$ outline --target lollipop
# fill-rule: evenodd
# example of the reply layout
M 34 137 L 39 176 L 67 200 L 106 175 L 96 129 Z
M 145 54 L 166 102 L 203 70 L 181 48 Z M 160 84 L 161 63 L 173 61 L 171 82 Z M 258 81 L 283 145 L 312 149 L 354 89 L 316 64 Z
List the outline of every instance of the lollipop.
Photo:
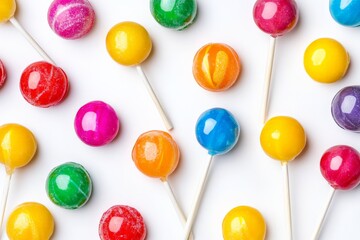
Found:
M 147 78 L 140 65 L 144 61 L 146 60 L 150 53 L 152 48 L 152 42 L 149 35 L 147 31 L 144 27 L 137 23 L 133 22 L 122 22 L 112 27 L 108 33 L 106 39 L 106 44 L 107 50 L 110 56 L 118 63 L 122 65 L 129 66 L 135 66 L 143 80 L 143 82 L 159 113 L 164 123 L 165 127 L 169 130 L 173 128 L 153 90 Z
M 337 145 L 339 146 L 334 146 L 325 151 L 321 158 L 320 163 L 320 167 L 321 173 L 326 180 L 332 188 L 331 193 L 318 225 L 312 239 L 316 240 L 319 238 L 320 232 L 327 212 L 329 208 L 335 192 L 335 190 L 350 190 L 356 187 L 360 182 L 360 155 L 358 151 L 353 148 L 349 146 L 343 145 Z
M 5 67 L 4 66 L 4 65 L 0 59 L 0 86 L 1 88 L 4 84 L 7 76 Z
M 93 101 L 86 104 L 79 109 L 75 117 L 74 125 L 76 133 L 81 140 L 85 143 L 91 146 L 102 146 L 112 142 L 117 135 L 119 131 L 120 125 L 119 120 L 114 109 L 109 105 L 101 101 Z
M 356 132 L 360 132 L 360 86 L 349 86 L 340 90 L 335 96 L 332 101 L 331 107 L 331 111 L 333 118 L 338 125 L 342 128 L 348 130 Z
M 135 208 L 129 206 L 123 205 L 115 205 L 109 209 L 102 215 L 99 226 L 99 235 L 101 240 L 121 240 L 119 239 L 128 240 L 144 240 L 147 232 L 143 217 L 141 215 Z
M 224 240 L 233 240 L 237 239 L 246 240 L 264 240 L 266 233 L 266 224 L 264 219 L 262 215 L 259 211 L 254 208 L 247 206 L 239 206 L 230 210 L 226 215 L 223 220 L 222 225 L 222 231 Z
M 332 83 L 337 81 L 343 78 L 347 71 L 350 61 L 349 55 L 344 47 L 337 41 L 333 39 L 329 38 L 319 38 L 311 43 L 306 49 L 304 55 L 304 66 L 307 73 L 312 79 L 321 83 Z
M 5 211 L 10 185 L 12 175 L 15 169 L 22 167 L 28 164 L 32 159 L 35 154 L 37 148 L 37 144 L 34 136 L 31 131 L 24 127 L 18 124 L 6 124 L 1 126 L 0 127 L 0 162 L 4 164 L 6 172 L 6 175 L 4 191 L 1 207 L 1 214 L 0 229 L 1 229 Z
M 27 102 L 34 106 L 45 108 L 53 106 L 59 104 L 66 96 L 68 92 L 69 86 L 68 78 L 65 73 L 61 68 L 57 67 L 52 64 L 47 62 L 42 61 L 40 62 L 36 62 L 28 66 L 23 72 L 21 76 L 20 83 L 20 89 L 23 96 Z
M 301 153 L 304 148 L 306 144 L 306 137 L 305 132 L 303 128 L 299 122 L 295 119 L 290 117 L 283 116 L 280 116 L 269 119 L 266 123 L 263 128 L 261 132 L 260 139 L 261 146 L 265 153 L 272 158 L 276 160 L 280 161 L 283 169 L 283 174 L 285 202 L 285 209 L 287 218 L 288 238 L 286 239 L 292 239 L 291 207 L 290 200 L 290 196 L 288 172 L 288 162 L 293 160 Z
M 197 5 L 196 0 L 174 0 L 170 1 L 166 0 L 167 1 L 161 0 L 150 0 L 150 10 L 152 15 L 159 24 L 167 28 L 178 30 L 182 30 L 186 28 L 193 23 L 197 13 Z
M 95 13 L 90 3 L 86 0 L 54 0 L 51 4 L 48 11 L 48 23 L 52 30 L 59 36 L 65 39 L 76 39 L 81 38 L 88 34 L 93 27 L 95 22 Z
M 39 240 L 49 240 L 53 234 L 54 228 L 54 220 L 52 215 L 48 209 L 43 205 L 39 203 L 33 202 L 26 202 L 16 207 L 10 215 L 7 222 L 7 234 L 9 239 L 24 240 L 36 239 Z
M 16 1 L 14 0 L 2 0 L 0 3 L 0 23 L 10 21 L 15 28 L 23 35 L 34 48 L 42 57 L 45 60 L 55 65 L 53 61 L 39 45 L 31 36 L 19 23 L 15 18 L 14 16 L 16 9 Z
M 234 116 L 228 111 L 222 108 L 213 108 L 202 113 L 197 121 L 195 131 L 197 140 L 201 146 L 205 148 L 210 156 L 210 160 L 207 162 L 198 187 L 196 194 L 185 228 L 185 234 L 183 239 L 187 240 L 196 216 L 205 187 L 206 180 L 210 169 L 211 163 L 214 157 L 214 156 L 224 154 L 231 150 L 236 144 L 238 140 L 240 132 L 240 128 Z
M 265 122 L 267 118 L 269 95 L 270 86 L 272 74 L 276 41 L 277 37 L 281 36 L 290 31 L 296 26 L 298 19 L 298 10 L 296 2 L 293 0 L 257 0 L 254 6 L 253 11 L 253 17 L 256 24 L 262 31 L 270 35 L 270 46 L 268 56 L 268 60 L 265 77 L 264 92 L 263 102 L 262 109 L 262 121 Z
M 356 27 L 360 25 L 360 1 L 358 0 L 330 0 L 329 3 L 329 8 L 332 18 L 338 23 L 344 26 L 352 27 Z
M 79 164 L 73 162 L 69 162 L 60 165 L 51 170 L 47 178 L 46 183 L 46 191 L 48 196 L 53 203 L 63 208 L 68 209 L 77 209 L 83 206 L 87 203 L 91 196 L 92 190 L 92 181 L 89 174 L 83 166 Z
M 178 164 L 180 155 L 179 149 L 176 143 L 171 136 L 171 135 L 162 131 L 154 130 L 142 134 L 139 136 L 133 148 L 132 153 L 132 158 L 137 168 L 144 174 L 150 177 L 155 178 L 159 178 L 163 183 L 167 191 L 168 195 L 172 202 L 183 225 L 186 223 L 186 218 L 177 201 L 172 190 L 170 185 L 167 180 L 168 176 L 175 170 Z
M 197 83 L 202 87 L 207 90 L 217 92 L 226 90 L 234 84 L 238 78 L 241 71 L 241 65 L 240 60 L 237 54 L 234 49 L 229 46 L 225 44 L 219 43 L 215 43 L 211 44 L 207 44 L 201 48 L 196 54 L 194 58 L 193 65 L 193 75 Z

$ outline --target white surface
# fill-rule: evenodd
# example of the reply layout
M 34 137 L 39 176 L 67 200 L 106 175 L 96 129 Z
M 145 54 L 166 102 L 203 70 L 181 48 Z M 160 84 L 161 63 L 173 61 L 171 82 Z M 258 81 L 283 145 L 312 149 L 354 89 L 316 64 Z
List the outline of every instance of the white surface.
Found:
M 165 130 L 135 68 L 120 67 L 106 53 L 105 38 L 108 30 L 116 23 L 127 20 L 135 21 L 146 27 L 152 37 L 154 48 L 150 57 L 142 66 L 165 109 L 174 125 L 174 129 L 171 133 L 181 149 L 181 163 L 169 181 L 186 215 L 189 211 L 205 160 L 209 157 L 206 151 L 197 143 L 194 132 L 195 121 L 202 112 L 213 107 L 224 107 L 235 115 L 241 126 L 241 136 L 237 145 L 230 153 L 215 158 L 210 172 L 209 179 L 194 227 L 195 240 L 222 240 L 221 224 L 224 216 L 232 208 L 241 205 L 249 205 L 258 209 L 267 220 L 267 240 L 286 240 L 286 234 L 282 177 L 280 163 L 270 159 L 263 152 L 259 143 L 259 136 L 262 126 L 260 118 L 261 99 L 269 41 L 269 37 L 258 29 L 253 21 L 252 12 L 254 1 L 222 0 L 198 0 L 199 10 L 197 21 L 185 31 L 177 32 L 162 27 L 152 18 L 147 0 L 91 1 L 97 16 L 96 26 L 86 38 L 73 41 L 63 40 L 52 32 L 46 20 L 50 0 L 36 1 L 18 0 L 17 19 L 39 43 L 54 61 L 67 72 L 71 85 L 71 91 L 66 100 L 58 106 L 47 109 L 34 108 L 24 100 L 19 90 L 20 75 L 27 65 L 42 59 L 10 23 L 0 25 L 0 58 L 4 61 L 8 74 L 7 84 L 0 90 L 0 123 L 17 122 L 31 129 L 37 138 L 39 148 L 36 158 L 27 166 L 16 171 L 13 177 L 5 218 L 16 205 L 28 201 L 35 201 L 45 204 L 55 216 L 56 231 L 52 239 L 59 240 L 82 239 L 98 239 L 98 225 L 101 214 L 114 204 L 125 204 L 137 208 L 145 219 L 148 232 L 147 240 L 181 239 L 182 228 L 161 181 L 144 176 L 136 168 L 131 159 L 131 150 L 136 139 L 143 132 L 156 129 Z M 360 149 L 359 134 L 347 132 L 339 128 L 331 118 L 330 103 L 336 92 L 345 86 L 359 84 L 360 68 L 359 29 L 342 27 L 333 21 L 328 10 L 328 1 L 299 0 L 300 22 L 292 32 L 278 39 L 275 59 L 269 116 L 288 115 L 297 118 L 306 130 L 308 141 L 305 151 L 289 167 L 294 239 L 301 240 L 309 239 L 314 231 L 329 192 L 329 186 L 319 172 L 319 161 L 322 154 L 329 147 L 339 144 L 346 144 Z M 209 42 L 221 42 L 231 45 L 240 56 L 243 68 L 239 81 L 228 91 L 220 93 L 209 92 L 199 87 L 193 78 L 191 69 L 193 56 L 200 47 Z M 74 161 L 84 165 L 92 176 L 94 187 L 92 199 L 83 208 L 71 211 L 57 207 L 47 198 L 44 187 L 46 176 L 52 168 L 67 161 Z M 349 51 L 352 63 L 348 73 L 344 79 L 331 85 L 320 84 L 310 79 L 304 70 L 302 60 L 304 51 L 309 43 L 320 37 L 331 37 L 341 42 Z M 78 109 L 87 102 L 98 99 L 106 102 L 114 107 L 121 121 L 121 132 L 114 142 L 106 146 L 97 148 L 87 146 L 78 139 L 73 128 L 73 120 Z M 331 240 L 346 239 L 359 239 L 360 189 L 345 192 L 336 192 L 322 231 L 321 239 Z M 5 178 L 2 169 L 0 180 Z

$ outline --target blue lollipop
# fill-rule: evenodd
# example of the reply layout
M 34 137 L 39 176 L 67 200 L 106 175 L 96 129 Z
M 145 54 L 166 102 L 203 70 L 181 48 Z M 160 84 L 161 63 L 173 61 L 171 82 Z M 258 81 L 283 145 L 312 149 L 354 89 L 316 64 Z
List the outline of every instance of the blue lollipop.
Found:
M 349 27 L 356 27 L 360 25 L 360 0 L 330 0 L 329 5 L 329 7 L 330 13 L 334 20 L 340 24 Z
M 204 189 L 209 170 L 210 170 L 211 163 L 215 155 L 225 154 L 235 146 L 238 140 L 240 131 L 239 125 L 233 115 L 228 111 L 222 108 L 212 108 L 201 114 L 196 124 L 195 133 L 196 133 L 196 137 L 201 146 L 208 150 L 210 157 L 209 161 L 207 162 L 197 191 L 196 196 L 185 226 L 185 233 L 183 239 L 188 240 L 190 232 L 196 216 Z

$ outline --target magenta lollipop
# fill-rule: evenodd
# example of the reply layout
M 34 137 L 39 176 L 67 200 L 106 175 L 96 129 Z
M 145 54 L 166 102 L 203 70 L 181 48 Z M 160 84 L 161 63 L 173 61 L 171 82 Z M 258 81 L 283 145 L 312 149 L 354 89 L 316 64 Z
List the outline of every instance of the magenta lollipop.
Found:
M 353 148 L 349 146 L 343 145 L 337 145 L 339 146 L 334 146 L 325 151 L 321 158 L 320 165 L 320 169 L 323 176 L 332 188 L 331 193 L 320 221 L 317 227 L 312 239 L 318 239 L 325 217 L 336 190 L 350 190 L 356 187 L 360 182 L 360 155 L 358 151 Z
M 276 40 L 277 36 L 281 36 L 290 31 L 295 27 L 298 21 L 298 10 L 296 2 L 293 0 L 257 0 L 254 6 L 253 11 L 253 17 L 256 24 L 262 31 L 270 35 L 270 46 L 268 56 L 268 61 L 265 78 L 264 93 L 262 109 L 262 121 L 265 122 L 267 117 L 269 94 L 274 57 Z
M 7 77 L 6 70 L 4 66 L 4 65 L 0 59 L 0 87 L 2 87 L 3 86 L 5 82 Z

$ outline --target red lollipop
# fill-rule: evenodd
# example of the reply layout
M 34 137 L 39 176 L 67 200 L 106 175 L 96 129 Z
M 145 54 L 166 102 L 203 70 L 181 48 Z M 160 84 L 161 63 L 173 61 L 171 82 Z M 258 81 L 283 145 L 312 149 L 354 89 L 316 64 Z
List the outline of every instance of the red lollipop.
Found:
M 0 86 L 1 88 L 4 84 L 7 76 L 5 68 L 1 60 L 0 61 Z
M 23 96 L 29 103 L 35 106 L 46 108 L 57 104 L 61 102 L 66 95 L 68 91 L 69 85 L 67 77 L 65 73 L 62 69 L 51 64 L 47 62 L 41 61 L 43 62 L 36 62 L 28 66 L 23 72 L 21 76 L 20 83 L 20 89 Z
M 256 24 L 260 29 L 266 33 L 271 35 L 270 40 L 270 46 L 268 56 L 268 61 L 265 78 L 264 91 L 263 103 L 262 108 L 262 121 L 265 122 L 267 117 L 269 93 L 270 85 L 271 81 L 272 69 L 274 58 L 276 38 L 292 30 L 297 24 L 299 15 L 297 5 L 294 0 L 257 0 L 254 6 L 253 11 L 253 17 Z
M 343 145 L 338 145 L 330 148 L 323 154 L 321 158 L 320 165 L 321 172 L 323 176 L 332 188 L 331 193 L 322 216 L 317 228 L 312 239 L 318 239 L 321 229 L 323 223 L 336 189 L 337 190 L 350 190 L 356 187 L 360 182 L 360 155 L 358 151 L 353 148 L 349 146 Z

